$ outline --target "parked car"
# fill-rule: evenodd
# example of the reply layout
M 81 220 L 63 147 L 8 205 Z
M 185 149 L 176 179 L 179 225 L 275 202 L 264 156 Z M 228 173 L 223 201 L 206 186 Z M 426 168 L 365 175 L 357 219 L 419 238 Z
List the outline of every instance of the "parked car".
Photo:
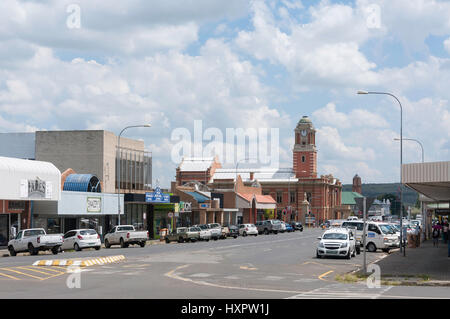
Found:
M 166 235 L 164 239 L 166 243 L 169 243 L 173 241 L 178 241 L 176 242 L 182 243 L 186 241 L 189 241 L 189 235 L 186 228 L 184 227 L 180 227 L 175 230 L 175 231 L 171 233 Z
M 63 238 L 62 234 L 52 234 L 47 235 L 44 229 L 40 228 L 33 229 L 29 229 L 21 230 L 16 236 L 16 237 L 8 242 L 8 249 L 11 256 L 15 256 L 19 252 L 24 252 L 28 251 L 32 255 L 37 255 L 41 251 L 51 250 L 54 255 L 58 254 L 60 247 L 63 243 Z
M 121 226 L 116 226 L 111 229 L 105 236 L 105 248 L 109 248 L 113 245 L 119 245 L 123 248 L 127 248 L 131 244 L 138 244 L 142 247 L 144 247 L 149 237 L 148 231 L 136 231 L 133 225 L 119 225 Z
M 375 252 L 378 248 L 387 253 L 390 249 L 399 247 L 399 240 L 398 236 L 394 230 L 386 223 L 366 222 L 366 249 L 371 252 Z M 363 243 L 363 235 L 364 221 L 345 221 L 342 225 L 342 227 L 351 226 L 356 226 L 356 239 L 362 243 Z
M 230 231 L 229 233 L 229 237 L 237 238 L 239 235 L 239 227 L 238 227 L 234 225 L 232 225 L 228 226 L 228 227 Z
M 317 239 L 321 240 L 320 241 L 316 250 L 316 257 L 319 258 L 326 256 L 341 256 L 350 259 L 356 255 L 355 238 L 351 234 L 351 230 L 344 228 L 332 228 L 332 229 L 325 231 L 323 235 Z
M 291 224 L 285 223 L 284 223 L 286 228 L 286 232 L 294 232 L 295 230 L 292 226 Z
M 209 223 L 211 224 L 207 224 L 208 229 L 212 230 L 211 231 L 211 238 L 214 240 L 216 240 L 222 237 L 222 228 L 220 224 L 216 223 Z
M 280 222 L 280 232 L 282 233 L 286 232 L 286 226 L 285 222 L 281 221 Z
M 348 216 L 347 220 L 349 221 L 358 220 L 358 217 L 356 216 Z
M 281 227 L 281 223 L 279 220 L 271 219 L 270 220 L 262 221 L 263 225 L 261 229 L 262 231 L 262 233 L 267 234 L 272 233 L 276 234 L 280 231 Z
M 298 230 L 302 232 L 303 231 L 303 227 L 302 223 L 298 222 L 291 222 L 291 226 L 295 229 L 293 230 Z
M 101 247 L 101 243 L 100 236 L 94 229 L 79 229 L 75 230 L 72 230 L 65 233 L 63 237 L 63 243 L 61 246 L 61 250 L 68 250 L 73 249 L 76 251 L 80 251 L 86 248 L 94 248 L 98 251 Z
M 194 227 L 190 227 L 189 230 L 191 232 L 198 232 L 198 236 L 197 240 L 202 240 L 209 241 L 211 237 L 210 231 L 208 230 L 204 230 L 199 227 L 192 226 Z
M 255 225 L 253 224 L 242 224 L 240 225 L 239 226 L 239 234 L 245 237 L 245 236 L 252 235 L 256 236 L 258 235 L 258 231 Z
M 224 239 L 226 239 L 229 235 L 230 231 L 228 227 L 227 226 L 223 226 L 222 229 L 221 237 L 219 238 Z
M 197 227 L 201 229 L 202 230 L 201 235 L 201 240 L 203 240 L 210 241 L 208 240 L 212 239 L 212 233 L 211 228 L 210 230 L 206 224 L 198 224 L 200 225 L 195 225 L 192 227 Z

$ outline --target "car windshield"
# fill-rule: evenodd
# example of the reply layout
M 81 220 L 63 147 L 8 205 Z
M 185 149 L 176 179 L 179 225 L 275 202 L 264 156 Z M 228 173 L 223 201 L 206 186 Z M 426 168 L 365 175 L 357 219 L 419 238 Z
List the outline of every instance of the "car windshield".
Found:
M 215 223 L 213 224 L 209 224 L 209 227 L 212 228 L 220 228 L 221 226 L 219 224 Z
M 24 232 L 24 237 L 29 237 L 34 236 L 45 235 L 45 231 L 40 229 L 36 229 L 34 230 L 28 230 Z
M 80 231 L 80 235 L 97 235 L 97 232 L 95 230 L 89 229 L 91 230 L 82 230 Z
M 208 229 L 209 228 L 205 225 L 199 225 L 198 227 L 204 230 Z
M 279 224 L 282 223 L 278 220 L 273 220 L 272 223 L 275 224 Z
M 197 227 L 191 227 L 190 230 L 192 232 L 197 232 L 201 231 L 201 228 Z
M 379 225 L 379 226 L 381 230 L 384 234 L 395 234 L 395 230 L 389 225 Z
M 327 233 L 323 235 L 322 239 L 329 239 L 346 240 L 347 238 L 347 234 L 341 233 Z

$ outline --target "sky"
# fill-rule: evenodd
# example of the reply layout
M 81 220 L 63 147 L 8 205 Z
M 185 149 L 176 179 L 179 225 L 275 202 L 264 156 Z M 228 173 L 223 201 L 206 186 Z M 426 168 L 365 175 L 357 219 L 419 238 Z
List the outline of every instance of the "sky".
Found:
M 140 0 L 118 1 L 84 0 L 1 0 L 0 5 L 0 132 L 28 132 L 43 130 L 105 129 L 118 134 L 125 126 L 151 123 L 152 128 L 128 129 L 122 136 L 143 140 L 153 155 L 153 181 L 157 179 L 162 187 L 168 187 L 175 176 L 176 163 L 173 154 L 179 142 L 174 133 L 179 128 L 189 131 L 194 144 L 194 121 L 201 121 L 204 133 L 208 127 L 225 133 L 227 128 L 278 129 L 279 154 L 277 164 L 281 167 L 291 167 L 295 127 L 302 116 L 308 115 L 317 131 L 318 175 L 331 173 L 345 184 L 351 183 L 355 174 L 361 176 L 363 183 L 399 182 L 400 144 L 393 139 L 400 137 L 400 107 L 392 97 L 383 95 L 356 95 L 357 90 L 389 92 L 400 98 L 403 111 L 403 137 L 417 139 L 423 143 L 426 162 L 450 160 L 450 1 L 426 0 L 331 1 L 259 0 Z M 403 141 L 403 163 L 421 162 L 421 151 L 418 143 Z M 203 147 L 213 140 L 203 139 Z M 228 162 L 223 166 L 234 167 L 234 163 Z

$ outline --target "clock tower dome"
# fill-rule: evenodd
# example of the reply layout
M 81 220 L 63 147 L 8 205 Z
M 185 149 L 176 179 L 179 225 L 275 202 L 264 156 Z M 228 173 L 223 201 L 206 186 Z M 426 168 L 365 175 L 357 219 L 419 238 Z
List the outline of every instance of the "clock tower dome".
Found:
M 295 143 L 293 151 L 293 168 L 297 178 L 317 178 L 317 152 L 315 142 L 315 135 L 316 131 L 313 126 L 311 121 L 307 116 L 303 116 L 301 120 L 298 123 L 295 129 Z

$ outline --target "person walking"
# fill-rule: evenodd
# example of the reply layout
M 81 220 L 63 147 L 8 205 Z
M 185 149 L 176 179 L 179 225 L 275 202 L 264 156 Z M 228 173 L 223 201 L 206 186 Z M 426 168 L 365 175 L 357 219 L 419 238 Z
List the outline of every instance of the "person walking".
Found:
M 444 239 L 444 243 L 447 243 L 448 239 L 449 229 L 449 225 L 447 219 L 443 224 L 443 231 Z
M 434 247 L 438 247 L 438 245 L 440 234 L 440 229 L 438 227 L 434 227 L 432 234 L 433 241 L 433 245 Z

